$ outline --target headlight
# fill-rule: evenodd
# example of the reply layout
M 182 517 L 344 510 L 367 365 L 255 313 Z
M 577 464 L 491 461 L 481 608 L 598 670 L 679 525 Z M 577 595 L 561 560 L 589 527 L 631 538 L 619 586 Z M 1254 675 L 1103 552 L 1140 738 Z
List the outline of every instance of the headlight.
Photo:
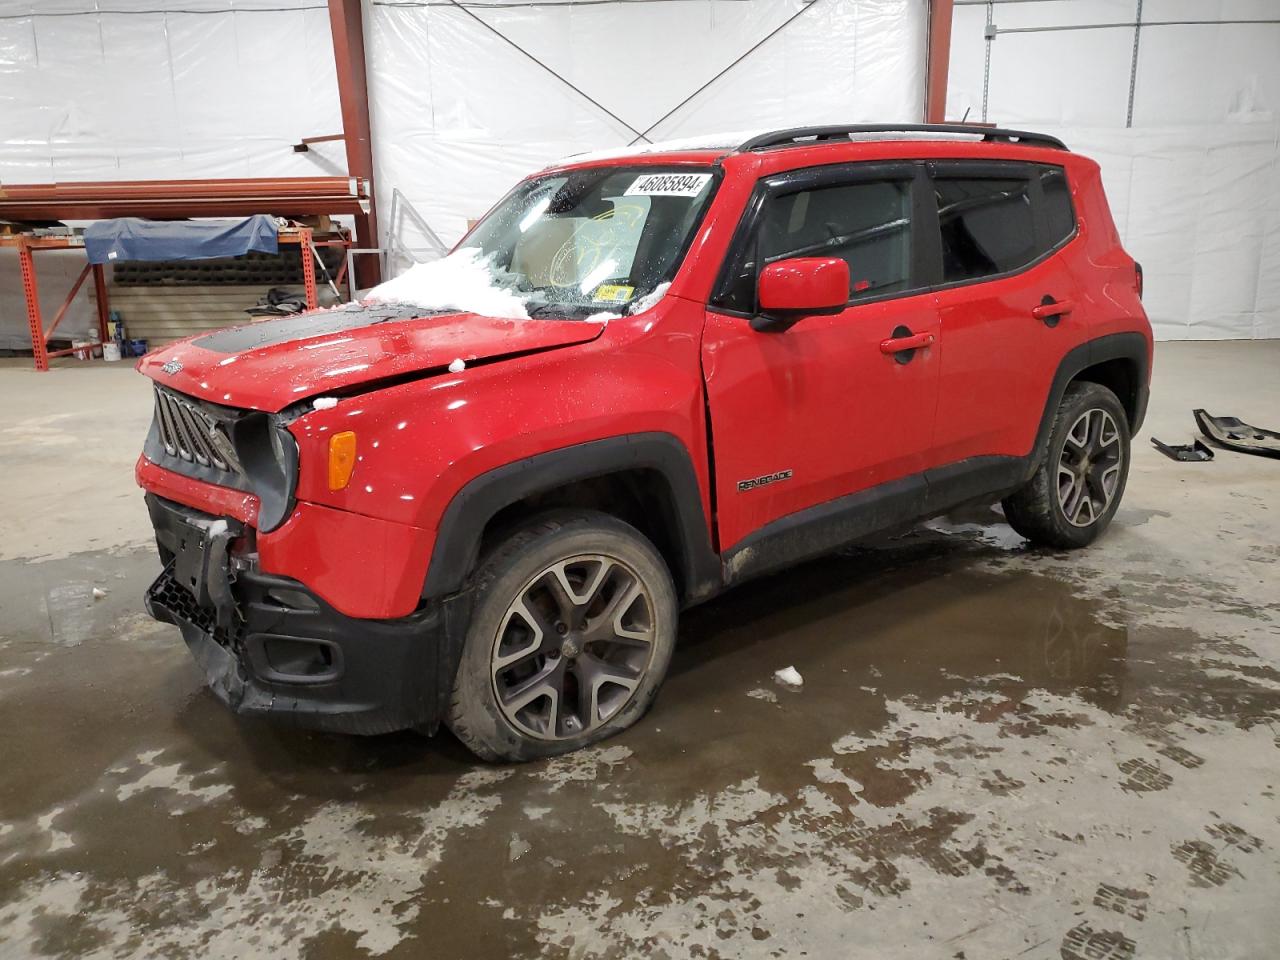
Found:
M 298 472 L 298 450 L 292 435 L 268 414 L 250 413 L 234 422 L 231 439 L 250 488 L 260 501 L 258 528 L 265 533 L 279 526 L 291 513 Z

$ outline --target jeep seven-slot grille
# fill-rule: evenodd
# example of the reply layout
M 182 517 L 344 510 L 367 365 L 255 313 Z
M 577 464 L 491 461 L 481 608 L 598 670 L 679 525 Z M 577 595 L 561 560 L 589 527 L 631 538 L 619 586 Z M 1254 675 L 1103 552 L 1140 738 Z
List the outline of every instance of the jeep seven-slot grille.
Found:
M 155 388 L 156 419 L 160 440 L 167 454 L 198 465 L 229 473 L 242 474 L 242 469 L 237 459 L 230 440 L 219 421 L 192 402 L 161 388 Z

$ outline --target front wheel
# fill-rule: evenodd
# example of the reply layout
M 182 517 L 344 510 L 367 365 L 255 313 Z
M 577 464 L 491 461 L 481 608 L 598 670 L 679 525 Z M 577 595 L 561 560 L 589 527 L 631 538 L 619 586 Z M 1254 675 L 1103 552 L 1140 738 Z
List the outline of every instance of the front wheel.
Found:
M 446 721 L 453 732 L 474 753 L 486 760 L 526 760 L 568 752 L 603 739 L 633 724 L 649 707 L 665 674 L 676 639 L 677 602 L 670 574 L 654 546 L 635 528 L 600 512 L 577 511 L 546 514 L 508 536 L 482 562 L 474 580 L 475 603 Z
M 1130 459 L 1130 436 L 1127 415 L 1114 393 L 1102 385 L 1078 381 L 1067 386 L 1039 467 L 1029 482 L 1002 502 L 1010 527 L 1033 543 L 1059 548 L 1079 548 L 1093 542 L 1111 522 L 1125 489 Z

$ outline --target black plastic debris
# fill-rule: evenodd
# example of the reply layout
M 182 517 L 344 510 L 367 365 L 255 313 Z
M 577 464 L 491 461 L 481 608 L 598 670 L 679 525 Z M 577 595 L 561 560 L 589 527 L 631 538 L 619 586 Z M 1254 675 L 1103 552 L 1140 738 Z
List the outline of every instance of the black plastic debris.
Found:
M 245 312 L 253 316 L 286 316 L 300 313 L 307 309 L 306 301 L 303 295 L 292 292 L 285 288 L 273 287 L 252 307 L 246 308 Z
M 1216 444 L 1226 449 L 1268 457 L 1280 458 L 1280 433 L 1248 424 L 1234 417 L 1214 417 L 1202 409 L 1195 409 L 1193 414 L 1201 431 Z
M 1151 442 L 1156 449 L 1171 459 L 1182 462 L 1196 462 L 1213 460 L 1214 455 L 1212 450 L 1197 437 L 1191 444 L 1181 445 L 1170 445 L 1151 437 Z

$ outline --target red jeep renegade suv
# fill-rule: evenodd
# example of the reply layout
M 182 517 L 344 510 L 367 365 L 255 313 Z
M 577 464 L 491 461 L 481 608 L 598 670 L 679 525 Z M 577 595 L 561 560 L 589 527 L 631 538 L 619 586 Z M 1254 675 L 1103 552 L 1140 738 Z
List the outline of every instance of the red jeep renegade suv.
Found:
M 784 130 L 724 148 L 656 152 L 564 163 L 519 183 L 444 260 L 422 266 L 416 294 L 408 273 L 362 303 L 200 335 L 144 357 L 138 368 L 155 381 L 155 418 L 137 467 L 165 567 L 145 600 L 152 616 L 178 626 L 216 695 L 241 714 L 272 714 L 336 732 L 435 731 L 442 720 L 481 758 L 524 759 L 563 752 L 607 737 L 636 721 L 653 701 L 676 644 L 678 611 L 738 583 L 963 503 L 1001 501 L 1012 528 L 1039 545 L 1080 548 L 1107 528 L 1125 488 L 1132 436 L 1144 418 L 1152 350 L 1139 265 L 1121 248 L 1096 166 L 1051 137 L 992 128 L 862 126 Z

